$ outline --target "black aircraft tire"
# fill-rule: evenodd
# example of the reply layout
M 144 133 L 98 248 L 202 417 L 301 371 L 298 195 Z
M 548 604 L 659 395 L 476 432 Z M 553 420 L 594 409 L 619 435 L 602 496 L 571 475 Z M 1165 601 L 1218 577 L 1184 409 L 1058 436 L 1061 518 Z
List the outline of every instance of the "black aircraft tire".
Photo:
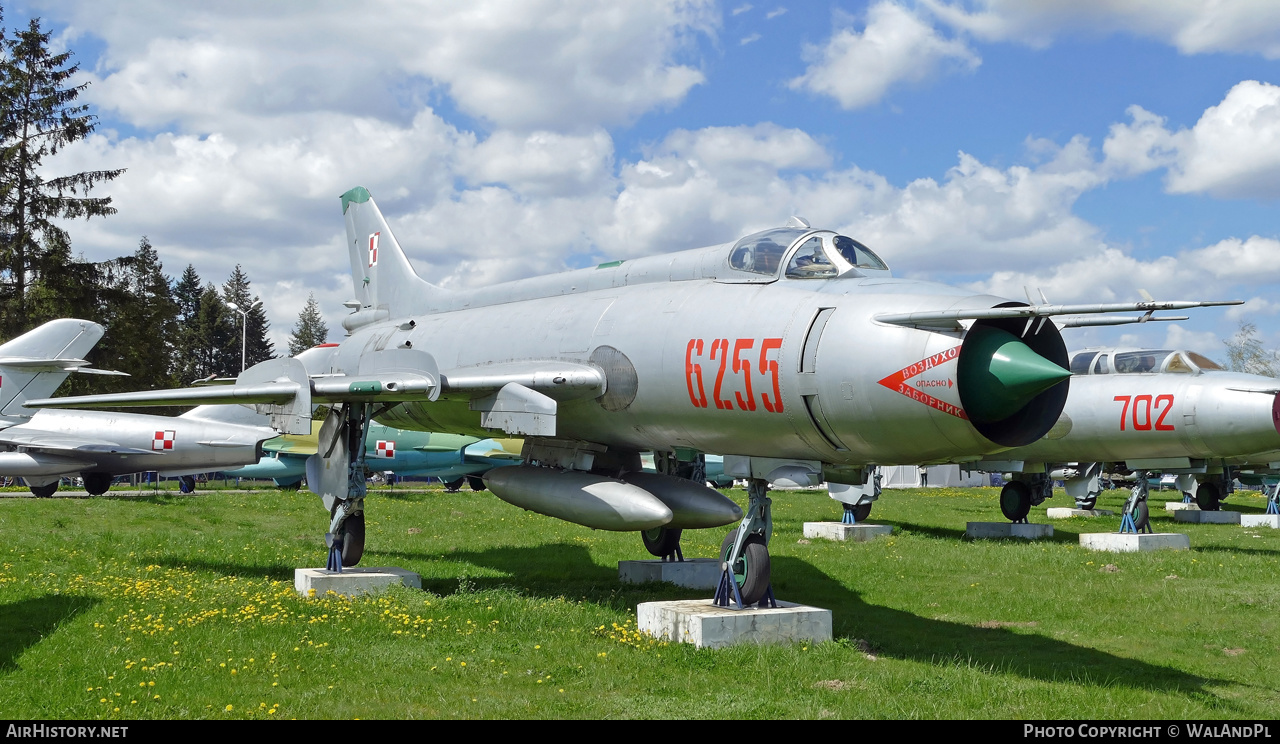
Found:
M 1097 501 L 1097 496 L 1084 499 L 1078 502 L 1079 508 L 1086 510 L 1092 510 L 1095 508 Z
M 868 519 L 872 509 L 872 503 L 868 502 L 855 506 L 853 510 L 855 520 L 860 523 Z
M 29 486 L 31 493 L 38 498 L 51 498 L 58 489 L 59 485 L 59 481 L 55 481 L 52 483 L 41 486 Z
M 472 491 L 482 492 L 488 490 L 483 480 L 480 476 L 471 475 L 466 477 L 467 482 Z
M 1132 513 L 1134 521 L 1135 528 L 1140 531 L 1144 530 L 1149 525 L 1149 510 L 1147 502 L 1144 500 L 1138 502 Z
M 444 481 L 445 491 L 451 493 L 459 491 L 466 480 L 464 476 L 452 481 Z
M 1220 508 L 1220 502 L 1221 498 L 1219 489 L 1216 484 L 1209 482 L 1199 483 L 1196 493 L 1195 499 L 1198 507 L 1203 511 L 1218 511 Z
M 180 492 L 185 494 L 194 493 L 196 486 L 195 477 L 190 475 L 179 476 L 179 488 Z
M 1014 522 L 1019 522 L 1027 517 L 1031 506 L 1031 498 L 1030 489 L 1026 484 L 1019 481 L 1009 481 L 1002 489 L 1000 496 L 1000 507 L 1004 516 Z
M 109 489 L 114 477 L 109 474 L 103 473 L 82 473 L 85 490 L 92 496 L 98 496 L 106 493 Z
M 642 531 L 641 536 L 646 549 L 652 556 L 661 557 L 673 554 L 680 541 L 682 533 L 682 529 L 670 529 L 666 527 L 660 527 L 650 530 Z
M 759 534 L 752 534 L 746 538 L 740 558 L 741 565 L 734 568 L 734 578 L 738 586 L 744 605 L 751 605 L 759 602 L 764 596 L 770 585 L 770 557 L 763 536 Z M 736 538 L 737 528 L 728 534 L 722 544 L 721 561 L 726 560 Z
M 277 489 L 281 491 L 299 491 L 301 487 L 301 480 L 282 484 L 277 484 Z
M 343 538 L 342 557 L 342 567 L 352 567 L 357 565 L 362 557 L 365 544 L 365 519 L 363 514 L 356 514 L 348 517 L 343 522 L 341 529 Z

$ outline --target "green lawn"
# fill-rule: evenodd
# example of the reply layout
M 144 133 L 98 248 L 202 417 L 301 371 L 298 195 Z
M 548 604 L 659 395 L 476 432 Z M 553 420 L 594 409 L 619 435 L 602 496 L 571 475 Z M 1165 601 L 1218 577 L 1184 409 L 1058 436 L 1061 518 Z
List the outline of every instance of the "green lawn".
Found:
M 369 496 L 367 566 L 394 565 L 422 573 L 426 591 L 395 590 L 371 599 L 298 598 L 291 587 L 294 567 L 323 565 L 326 516 L 315 495 L 272 491 L 91 499 L 0 499 L 0 718 L 173 718 L 638 717 L 1271 718 L 1280 707 L 1280 531 L 1174 523 L 1153 493 L 1154 529 L 1190 533 L 1193 551 L 1132 555 L 1090 553 L 1077 547 L 1079 531 L 1116 531 L 1119 517 L 1058 522 L 1051 541 L 966 541 L 965 521 L 1000 520 L 996 488 L 887 491 L 870 520 L 896 526 L 894 537 L 860 545 L 801 540 L 801 522 L 838 518 L 841 509 L 822 492 L 774 492 L 773 578 L 778 597 L 833 610 L 835 643 L 702 650 L 655 642 L 634 632 L 636 603 L 699 595 L 667 585 L 625 586 L 617 583 L 617 560 L 646 557 L 637 534 L 599 532 L 521 511 L 485 493 L 401 490 Z M 726 529 L 685 533 L 686 556 L 714 556 Z M 1230 507 L 1259 514 L 1266 503 L 1256 494 L 1234 495 Z M 1062 495 L 1032 511 L 1031 521 L 1044 521 L 1044 507 L 1070 505 Z M 1119 510 L 1124 491 L 1106 493 L 1099 506 Z

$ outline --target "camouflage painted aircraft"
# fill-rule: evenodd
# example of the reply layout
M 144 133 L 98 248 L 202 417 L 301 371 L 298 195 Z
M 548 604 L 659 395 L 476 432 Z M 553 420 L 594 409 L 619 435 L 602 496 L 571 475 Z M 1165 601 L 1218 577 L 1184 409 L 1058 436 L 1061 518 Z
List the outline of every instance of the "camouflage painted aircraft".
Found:
M 182 475 L 240 465 L 258 460 L 260 443 L 276 435 L 270 428 L 237 422 L 245 409 L 225 410 L 204 405 L 178 417 L 76 410 L 32 410 L 24 406 L 31 399 L 51 395 L 70 373 L 124 374 L 90 368 L 83 358 L 103 335 L 103 328 L 94 322 L 61 318 L 47 323 L 0 346 L 0 476 L 21 477 L 35 496 L 47 497 L 55 493 L 63 476 L 81 475 L 86 489 L 93 496 L 106 492 L 115 476 L 156 470 L 165 475 Z
M 725 244 L 465 290 L 447 290 L 419 279 L 366 189 L 355 187 L 341 197 L 356 296 L 343 323 L 349 334 L 312 375 L 295 360 L 274 360 L 250 369 L 225 397 L 193 389 L 39 401 L 42 406 L 109 406 L 248 401 L 261 406 L 283 431 L 308 433 L 309 423 L 296 415 L 318 402 L 333 405 L 320 434 L 323 452 L 308 462 L 308 482 L 330 510 L 330 568 L 354 564 L 360 554 L 364 504 L 363 441 L 370 419 L 399 428 L 487 436 L 496 431 L 525 438 L 523 464 L 491 470 L 484 479 L 492 493 L 519 506 L 598 529 L 639 531 L 654 554 L 677 555 L 680 530 L 742 523 L 726 539 L 722 550 L 742 601 L 751 605 L 769 592 L 770 484 L 865 483 L 869 463 L 898 464 L 982 455 L 1034 442 L 1055 424 L 1067 397 L 1067 352 L 1052 316 L 1178 309 L 1216 303 L 1152 302 L 1070 306 L 1025 303 L 929 282 L 894 278 L 883 261 L 860 242 L 799 220 Z M 716 491 L 682 477 L 709 452 L 725 455 L 725 474 L 749 480 L 746 514 Z M 641 473 L 640 452 L 659 452 L 658 473 Z
M 1015 473 L 1000 495 L 1002 512 L 1015 522 L 1025 518 L 1030 508 L 1052 495 L 1052 481 L 1061 478 L 1079 507 L 1092 509 L 1102 489 L 1102 474 L 1116 469 L 1141 473 L 1151 471 L 1177 475 L 1180 490 L 1194 497 L 1201 509 L 1216 510 L 1231 480 L 1231 467 L 1280 468 L 1280 379 L 1227 371 L 1205 356 L 1187 350 L 1115 348 L 1090 348 L 1071 355 L 1072 387 L 1062 414 L 1043 439 L 1029 445 L 1002 452 L 990 459 L 967 465 L 973 469 Z M 1146 521 L 1146 503 L 1133 505 L 1139 530 Z
M 471 436 L 422 432 L 391 428 L 374 423 L 369 428 L 365 444 L 365 460 L 370 470 L 381 472 L 391 472 L 398 476 L 427 476 L 441 478 L 449 490 L 456 490 L 469 480 L 475 490 L 484 490 L 479 476 L 493 468 L 521 462 L 520 440 L 481 439 Z M 282 435 L 263 443 L 264 455 L 258 462 L 238 469 L 223 471 L 226 476 L 275 480 L 276 486 L 297 488 L 305 476 L 306 460 L 317 454 L 321 422 L 312 423 L 312 432 L 308 435 Z

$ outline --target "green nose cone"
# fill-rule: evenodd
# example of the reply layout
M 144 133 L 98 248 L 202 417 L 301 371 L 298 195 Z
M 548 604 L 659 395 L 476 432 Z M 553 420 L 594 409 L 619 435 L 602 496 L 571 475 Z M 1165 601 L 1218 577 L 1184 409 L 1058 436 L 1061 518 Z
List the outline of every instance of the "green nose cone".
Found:
M 1000 421 L 1014 414 L 1039 394 L 1069 377 L 1070 372 L 1038 354 L 1012 334 L 995 328 L 980 325 L 967 335 L 958 373 L 964 394 L 965 409 L 971 419 L 982 423 Z

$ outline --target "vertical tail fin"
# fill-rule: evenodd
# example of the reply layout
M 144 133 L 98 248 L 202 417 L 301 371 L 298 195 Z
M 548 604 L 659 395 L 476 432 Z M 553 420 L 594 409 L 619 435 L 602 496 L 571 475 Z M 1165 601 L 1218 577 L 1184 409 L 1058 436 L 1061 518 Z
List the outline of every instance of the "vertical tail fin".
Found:
M 103 336 L 104 328 L 99 324 L 83 320 L 65 318 L 51 321 L 0 346 L 0 416 L 25 418 L 31 416 L 33 412 L 21 406 L 28 399 L 50 397 L 72 371 L 85 364 L 83 358 Z
M 350 330 L 375 321 L 423 313 L 446 291 L 419 278 L 366 188 L 355 187 L 341 196 L 355 293 L 362 307 L 343 321 L 344 328 Z

